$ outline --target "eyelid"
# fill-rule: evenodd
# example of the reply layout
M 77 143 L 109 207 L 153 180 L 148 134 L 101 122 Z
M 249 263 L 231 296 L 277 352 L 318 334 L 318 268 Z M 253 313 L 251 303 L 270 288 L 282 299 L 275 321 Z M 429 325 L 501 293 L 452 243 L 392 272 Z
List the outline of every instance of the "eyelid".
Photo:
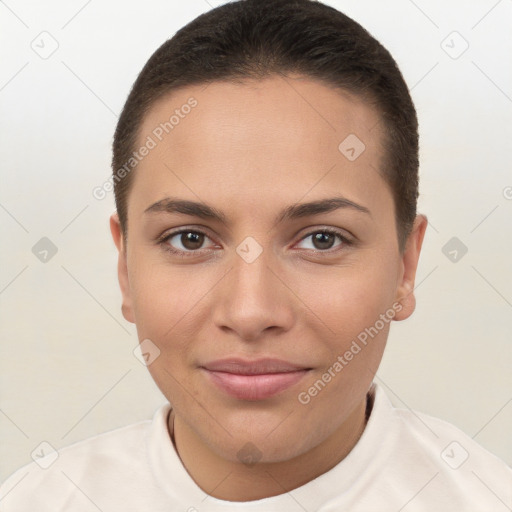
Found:
M 332 226 L 322 225 L 317 226 L 309 227 L 304 232 L 300 237 L 298 241 L 302 241 L 305 238 L 319 232 L 325 232 L 337 235 L 341 237 L 345 241 L 348 243 L 355 243 L 356 239 L 350 232 L 345 229 Z

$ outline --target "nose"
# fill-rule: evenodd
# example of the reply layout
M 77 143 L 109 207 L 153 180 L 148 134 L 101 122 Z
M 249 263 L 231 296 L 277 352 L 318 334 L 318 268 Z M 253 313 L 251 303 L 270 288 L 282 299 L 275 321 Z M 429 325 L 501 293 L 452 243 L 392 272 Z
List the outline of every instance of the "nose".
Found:
M 253 260 L 240 256 L 243 252 L 234 254 L 231 268 L 215 290 L 213 320 L 220 329 L 234 333 L 238 338 L 248 341 L 258 340 L 272 330 L 279 332 L 289 330 L 293 323 L 296 312 L 293 293 L 290 288 L 283 270 L 271 255 L 271 250 L 264 250 Z

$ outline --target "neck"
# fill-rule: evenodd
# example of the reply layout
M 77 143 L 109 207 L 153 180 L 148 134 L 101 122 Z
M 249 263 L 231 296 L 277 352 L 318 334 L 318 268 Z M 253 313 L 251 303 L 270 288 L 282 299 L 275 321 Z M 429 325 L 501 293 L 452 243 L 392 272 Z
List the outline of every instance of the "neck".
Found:
M 178 454 L 188 473 L 203 491 L 215 498 L 230 501 L 252 501 L 285 493 L 303 485 L 331 469 L 344 459 L 356 444 L 365 428 L 367 416 L 367 402 L 365 398 L 354 410 L 344 423 L 330 436 L 309 451 L 289 460 L 272 463 L 259 463 L 250 466 L 222 458 L 198 437 L 196 433 L 172 411 L 169 417 L 169 430 Z

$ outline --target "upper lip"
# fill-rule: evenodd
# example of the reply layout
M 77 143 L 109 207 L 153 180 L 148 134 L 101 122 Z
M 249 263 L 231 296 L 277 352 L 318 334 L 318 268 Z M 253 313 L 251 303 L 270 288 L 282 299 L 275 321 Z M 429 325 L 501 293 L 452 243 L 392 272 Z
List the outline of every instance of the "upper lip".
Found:
M 240 358 L 227 358 L 218 360 L 201 365 L 208 370 L 244 375 L 272 374 L 273 373 L 284 373 L 303 370 L 309 370 L 309 368 L 282 360 L 274 358 L 265 358 L 254 360 L 247 360 Z

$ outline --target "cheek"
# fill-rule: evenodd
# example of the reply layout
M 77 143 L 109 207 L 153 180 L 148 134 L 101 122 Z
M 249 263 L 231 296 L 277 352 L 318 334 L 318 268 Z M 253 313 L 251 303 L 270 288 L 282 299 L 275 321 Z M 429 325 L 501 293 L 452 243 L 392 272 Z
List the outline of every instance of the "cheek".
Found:
M 158 356 L 147 368 L 158 387 L 169 400 L 181 403 L 186 397 L 187 393 L 183 393 L 183 386 L 189 390 L 189 379 L 190 353 L 195 341 L 200 337 L 197 313 L 200 309 L 200 300 L 205 292 L 177 271 L 158 265 L 140 265 L 132 287 L 134 294 L 133 303 L 138 337 L 140 341 L 148 339 L 158 347 Z
M 130 284 L 132 295 L 132 301 L 138 329 L 149 338 L 150 333 L 156 339 L 164 339 L 166 335 L 172 331 L 174 326 L 192 309 L 193 305 L 198 299 L 198 283 L 190 280 L 190 273 L 187 278 L 179 269 L 172 269 L 166 265 L 152 261 L 152 257 L 144 257 L 144 255 L 138 255 L 131 261 Z
M 392 306 L 394 291 L 392 273 L 383 261 L 382 266 L 369 264 L 364 271 L 362 264 L 359 270 L 347 268 L 345 272 L 339 272 L 335 277 L 325 281 L 323 287 L 317 279 L 318 292 L 310 295 L 310 308 L 316 312 L 323 325 L 317 320 L 314 335 L 326 350 L 323 363 L 302 386 L 298 401 L 311 411 L 315 410 L 318 417 L 328 418 L 325 423 L 325 427 L 335 425 L 344 420 L 346 414 L 359 403 L 372 381 L 382 358 L 391 322 L 395 312 Z M 344 404 L 333 411 L 332 407 L 333 403 Z
M 345 342 L 355 336 L 366 327 L 373 325 L 377 319 L 391 307 L 395 292 L 395 282 L 393 278 L 392 265 L 381 261 L 373 264 L 360 262 L 356 265 L 348 266 L 337 271 L 326 273 L 322 276 L 317 274 L 313 278 L 309 276 L 302 284 L 301 296 L 310 309 L 324 325 L 327 331 Z
M 220 277 L 218 272 L 193 270 L 188 266 L 171 266 L 161 262 L 152 262 L 149 258 L 144 262 L 141 257 L 132 281 L 133 305 L 139 340 L 150 339 L 160 349 L 160 356 L 149 368 L 152 373 L 161 373 L 167 370 L 174 376 L 185 377 L 186 369 L 194 362 L 193 357 L 197 349 L 196 344 L 200 346 L 204 337 L 204 327 L 211 320 L 212 308 L 207 306 L 209 298 L 208 292 L 212 290 Z

